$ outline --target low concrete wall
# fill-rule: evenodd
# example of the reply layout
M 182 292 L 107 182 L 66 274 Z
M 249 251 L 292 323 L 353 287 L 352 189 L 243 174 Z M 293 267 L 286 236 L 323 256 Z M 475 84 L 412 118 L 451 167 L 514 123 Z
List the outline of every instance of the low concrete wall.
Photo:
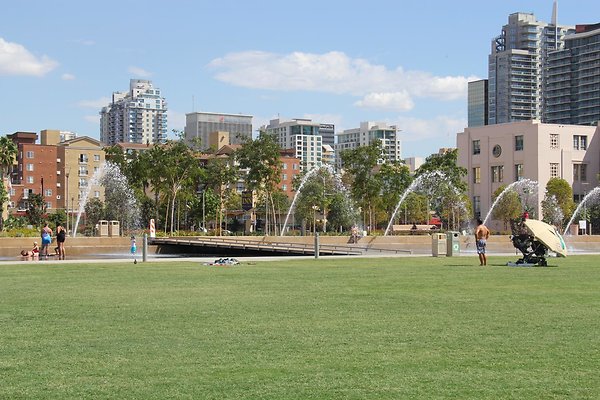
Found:
M 67 238 L 65 242 L 65 250 L 66 256 L 74 256 L 100 254 L 129 254 L 130 248 L 130 239 L 126 237 L 76 237 L 74 238 Z M 0 238 L 0 257 L 19 257 L 21 250 L 31 250 L 34 241 L 41 245 L 41 238 L 28 237 L 24 238 Z M 55 237 L 49 247 L 49 253 L 54 253 L 54 249 L 57 245 Z M 138 238 L 138 248 L 141 252 L 141 239 Z
M 427 235 L 405 236 L 368 236 L 360 238 L 357 244 L 349 244 L 350 236 L 320 236 L 320 244 L 345 245 L 368 249 L 383 250 L 410 250 L 417 254 L 431 254 L 432 242 L 431 236 Z M 67 256 L 88 256 L 98 254 L 125 255 L 129 254 L 130 244 L 130 239 L 126 237 L 77 237 L 75 238 L 67 238 L 65 245 Z M 31 250 L 34 241 L 41 243 L 41 238 L 27 237 L 29 238 L 0 238 L 0 257 L 19 257 L 21 250 Z M 261 241 L 267 243 L 299 243 L 310 245 L 314 243 L 314 236 L 225 236 L 221 239 L 240 241 Z M 579 251 L 592 252 L 600 252 L 600 236 L 569 236 L 564 239 L 570 252 L 575 253 Z M 508 235 L 492 235 L 488 241 L 488 253 L 512 253 L 516 251 Z M 475 252 L 474 236 L 470 235 L 460 237 L 461 251 L 466 252 Z M 142 244 L 142 238 L 137 238 L 138 253 L 141 254 Z M 148 253 L 153 255 L 157 250 L 156 246 L 149 246 Z M 55 238 L 50 246 L 50 252 L 53 253 L 56 243 Z

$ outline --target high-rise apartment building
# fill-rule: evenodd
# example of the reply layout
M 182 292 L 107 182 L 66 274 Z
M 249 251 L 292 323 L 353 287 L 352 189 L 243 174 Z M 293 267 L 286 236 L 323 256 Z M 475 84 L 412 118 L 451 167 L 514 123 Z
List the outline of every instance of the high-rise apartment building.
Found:
M 341 151 L 369 145 L 376 139 L 380 140 L 383 147 L 383 153 L 380 162 L 391 161 L 402 161 L 401 152 L 401 141 L 399 137 L 397 126 L 389 126 L 385 123 L 373 122 L 361 122 L 359 128 L 349 129 L 337 134 L 337 144 L 335 145 L 336 155 L 339 155 Z M 336 160 L 338 166 L 341 166 L 341 160 L 338 156 Z
M 556 3 L 551 24 L 539 21 L 530 13 L 514 13 L 509 15 L 508 24 L 503 26 L 501 34 L 492 40 L 491 52 L 489 56 L 488 85 L 488 124 L 495 124 L 523 120 L 542 120 L 543 108 L 544 72 L 548 53 L 563 48 L 565 35 L 574 32 L 574 27 L 556 25 Z
M 488 125 L 488 82 L 487 78 L 486 79 L 468 82 L 468 126 L 470 127 Z
M 229 144 L 242 144 L 244 140 L 252 138 L 252 120 L 253 116 L 249 115 L 203 112 L 193 112 L 186 114 L 185 139 L 189 142 L 196 139 L 200 139 L 200 146 L 205 149 L 210 147 L 210 135 L 216 132 L 229 132 Z
M 122 142 L 131 143 L 151 144 L 164 142 L 167 137 L 167 104 L 159 89 L 154 87 L 150 80 L 131 79 L 129 92 L 113 92 L 111 103 L 100 110 L 100 139 L 103 144 L 111 145 Z
M 270 121 L 269 125 L 264 128 L 267 133 L 275 135 L 278 139 L 279 145 L 282 149 L 294 149 L 294 157 L 301 159 L 301 168 L 304 170 L 309 170 L 322 165 L 323 161 L 323 140 L 320 131 L 321 124 L 308 119 L 297 119 L 287 120 L 275 119 Z
M 597 125 L 600 120 L 600 24 L 592 25 L 577 25 L 575 34 L 567 35 L 564 39 L 565 44 L 564 49 L 549 53 L 546 73 L 547 77 L 545 92 L 545 100 L 544 121 L 549 123 L 585 125 Z

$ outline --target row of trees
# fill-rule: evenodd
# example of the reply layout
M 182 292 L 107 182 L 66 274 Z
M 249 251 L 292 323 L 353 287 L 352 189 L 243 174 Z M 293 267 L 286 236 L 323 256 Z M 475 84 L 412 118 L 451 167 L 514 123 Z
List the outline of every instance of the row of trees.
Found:
M 257 139 L 247 141 L 230 157 L 222 155 L 201 153 L 199 142 L 186 143 L 182 138 L 149 148 L 147 151 L 127 153 L 117 146 L 106 148 L 106 158 L 119 168 L 133 192 L 144 224 L 152 217 L 165 233 L 193 229 L 209 224 L 218 231 L 231 227 L 227 217 L 234 210 L 241 210 L 241 199 L 236 189 L 236 182 L 243 178 L 246 188 L 256 193 L 255 212 L 266 234 L 280 234 L 291 202 L 278 186 L 281 175 L 280 150 L 276 139 L 262 131 Z M 430 156 L 412 176 L 407 166 L 399 162 L 380 163 L 384 149 L 378 140 L 369 145 L 340 152 L 344 173 L 340 176 L 330 169 L 326 168 L 299 175 L 295 183 L 295 188 L 304 183 L 287 226 L 299 226 L 305 229 L 328 231 L 348 230 L 354 223 L 369 229 L 384 229 L 395 210 L 401 195 L 417 180 L 423 180 L 422 184 L 406 197 L 396 215 L 396 221 L 410 224 L 428 222 L 432 212 L 440 217 L 445 227 L 456 229 L 472 215 L 471 203 L 466 194 L 465 169 L 457 166 L 457 150 Z M 545 220 L 556 225 L 564 224 L 575 208 L 571 189 L 566 181 L 555 178 L 548 182 L 542 207 Z M 99 219 L 122 219 L 122 208 L 128 207 L 116 193 L 106 193 L 106 205 L 92 199 L 86 208 L 87 220 L 93 223 Z M 505 195 L 501 203 L 494 211 L 494 218 L 507 222 L 520 216 L 525 206 L 522 199 L 515 193 Z M 0 173 L 3 178 L 16 157 L 17 149 L 12 141 L 4 137 L 0 139 Z M 37 207 L 34 196 L 31 200 L 30 222 L 37 225 L 44 214 L 43 206 Z M 4 203 L 7 199 L 6 187 L 0 185 L 0 200 Z M 600 216 L 600 210 L 590 206 L 587 217 Z M 435 181 L 426 181 L 434 170 L 440 172 Z M 493 195 L 498 196 L 504 186 Z

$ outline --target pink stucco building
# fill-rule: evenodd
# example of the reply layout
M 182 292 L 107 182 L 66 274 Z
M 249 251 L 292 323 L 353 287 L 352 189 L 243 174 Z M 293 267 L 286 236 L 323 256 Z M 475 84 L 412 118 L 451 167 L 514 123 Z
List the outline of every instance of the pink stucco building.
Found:
M 473 204 L 475 214 L 484 217 L 491 207 L 493 192 L 502 185 L 507 185 L 520 179 L 528 178 L 539 182 L 539 193 L 537 201 L 537 215 L 541 217 L 541 204 L 546 184 L 551 177 L 563 178 L 572 185 L 575 201 L 579 201 L 583 196 L 598 185 L 597 175 L 600 169 L 600 126 L 591 126 L 544 124 L 536 120 L 466 128 L 463 132 L 457 133 L 458 164 L 468 170 L 467 178 L 469 194 Z M 492 228 L 500 229 L 500 225 L 492 221 Z

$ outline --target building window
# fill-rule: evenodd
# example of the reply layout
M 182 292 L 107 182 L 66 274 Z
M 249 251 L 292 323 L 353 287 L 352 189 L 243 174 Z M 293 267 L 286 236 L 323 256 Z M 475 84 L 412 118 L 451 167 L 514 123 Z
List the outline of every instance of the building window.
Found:
M 94 161 L 99 162 L 100 160 L 100 155 L 96 155 L 98 154 L 94 155 Z
M 473 140 L 472 143 L 473 151 L 473 155 L 481 154 L 480 153 L 480 140 Z
M 492 183 L 499 183 L 503 182 L 503 167 L 502 165 L 500 166 L 492 166 L 491 169 L 491 175 Z
M 46 208 L 49 209 L 53 208 L 52 207 L 52 203 L 50 202 L 46 202 L 45 205 L 46 203 Z
M 29 171 L 34 171 L 34 164 L 32 163 L 28 163 L 26 166 L 26 170 Z
M 283 170 L 287 170 L 287 163 L 283 163 L 282 166 Z
M 287 179 L 287 174 L 282 174 L 282 180 L 286 181 Z
M 481 176 L 480 171 L 481 171 L 480 167 L 474 167 L 473 170 L 473 183 L 477 184 L 481 182 Z
M 46 189 L 45 192 L 45 196 L 52 196 L 52 189 Z
M 523 149 L 523 135 L 519 135 L 515 136 L 515 151 L 522 151 Z
M 515 180 L 518 181 L 522 179 L 523 179 L 523 177 L 524 169 L 523 164 L 516 164 L 515 167 Z
M 82 178 L 80 178 L 79 181 L 79 187 L 87 187 L 88 185 L 88 183 L 86 179 Z
M 79 176 L 87 176 L 88 174 L 88 170 L 86 166 L 80 166 L 79 169 Z
M 559 135 L 557 134 L 550 134 L 550 148 L 553 149 L 558 149 L 559 147 Z
M 94 191 L 94 198 L 99 198 L 100 196 L 100 192 L 98 191 Z
M 558 177 L 559 175 L 559 164 L 557 163 L 550 163 L 550 176 L 553 177 Z
M 583 135 L 574 135 L 573 138 L 573 149 L 576 150 L 587 150 L 587 136 Z
M 34 158 L 34 152 L 32 151 L 27 151 L 26 154 L 26 158 L 30 159 Z
M 480 196 L 474 196 L 473 199 L 473 207 L 474 215 L 476 218 L 480 218 L 481 216 L 481 203 Z
M 80 154 L 79 158 L 79 162 L 82 163 L 87 163 L 88 161 L 88 156 L 85 154 Z
M 282 190 L 285 191 L 287 191 L 287 185 L 285 184 L 282 185 Z
M 574 181 L 586 182 L 587 180 L 587 165 L 585 164 L 573 164 L 573 181 L 576 182 Z
M 27 182 L 28 184 L 32 184 L 34 183 L 34 179 L 33 176 L 27 176 Z

